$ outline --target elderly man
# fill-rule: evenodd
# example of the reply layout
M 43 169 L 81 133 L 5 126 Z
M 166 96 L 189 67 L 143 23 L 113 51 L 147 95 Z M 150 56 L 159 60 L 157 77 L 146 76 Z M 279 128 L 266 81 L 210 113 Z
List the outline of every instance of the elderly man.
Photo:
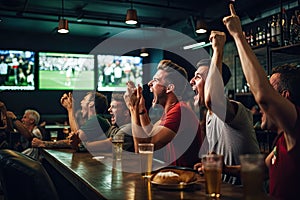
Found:
M 40 114 L 35 110 L 29 109 L 25 111 L 21 121 L 17 119 L 16 115 L 12 112 L 8 111 L 7 116 L 11 118 L 13 123 L 14 128 L 26 139 L 22 145 L 24 149 L 23 153 L 30 156 L 35 159 L 39 159 L 39 150 L 36 148 L 28 148 L 30 147 L 30 143 L 34 137 L 35 138 L 42 139 L 42 135 L 41 131 L 38 126 L 38 124 L 40 120 Z

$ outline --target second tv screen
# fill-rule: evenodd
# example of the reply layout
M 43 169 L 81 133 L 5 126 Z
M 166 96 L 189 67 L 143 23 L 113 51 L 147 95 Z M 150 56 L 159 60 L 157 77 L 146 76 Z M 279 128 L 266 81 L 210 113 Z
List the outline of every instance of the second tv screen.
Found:
M 138 84 L 142 85 L 143 79 L 143 67 L 142 58 L 137 56 L 125 56 L 103 55 L 97 55 L 98 73 L 99 76 L 98 81 L 98 91 L 126 91 L 127 86 L 125 85 L 129 81 L 133 81 L 136 85 Z
M 43 52 L 39 52 L 39 89 L 44 90 L 95 90 L 94 81 L 94 55 L 84 54 L 58 53 Z

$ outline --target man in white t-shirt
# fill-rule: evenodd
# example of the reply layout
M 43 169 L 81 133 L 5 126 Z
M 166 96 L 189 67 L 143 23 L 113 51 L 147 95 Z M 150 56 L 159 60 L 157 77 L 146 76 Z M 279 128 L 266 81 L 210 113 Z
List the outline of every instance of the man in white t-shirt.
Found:
M 195 75 L 190 82 L 195 93 L 194 102 L 195 105 L 206 106 L 208 110 L 206 118 L 206 137 L 200 151 L 201 156 L 209 152 L 215 152 L 215 153 L 224 155 L 224 161 L 226 165 L 236 165 L 240 163 L 239 159 L 239 155 L 249 153 L 260 153 L 258 144 L 253 126 L 253 117 L 251 111 L 238 101 L 230 100 L 224 95 L 224 87 L 228 82 L 231 76 L 228 66 L 223 63 L 222 64 L 223 50 L 226 39 L 224 32 L 212 31 L 210 38 L 213 50 L 213 55 L 211 59 L 203 59 L 198 62 Z M 224 175 L 223 180 L 235 184 L 240 184 L 240 180 L 236 177 L 232 177 Z

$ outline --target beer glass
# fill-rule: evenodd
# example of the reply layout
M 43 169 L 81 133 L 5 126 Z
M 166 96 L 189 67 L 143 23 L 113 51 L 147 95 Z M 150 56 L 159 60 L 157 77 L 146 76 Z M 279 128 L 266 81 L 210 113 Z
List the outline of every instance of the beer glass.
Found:
M 245 199 L 259 199 L 263 196 L 264 196 L 263 186 L 264 176 L 264 171 L 265 167 L 264 158 L 265 156 L 262 154 L 243 154 L 245 155 L 240 155 L 241 169 L 241 176 L 243 187 Z
M 124 135 L 122 134 L 116 134 L 118 135 L 114 135 L 112 139 L 113 149 L 112 148 L 113 154 L 113 159 L 120 160 L 121 160 L 122 156 L 123 147 L 124 139 Z
M 154 148 L 154 144 L 150 143 L 141 143 L 139 144 L 138 145 L 138 151 L 140 155 L 141 165 L 141 171 L 143 175 L 145 178 L 149 178 L 151 177 L 152 167 L 153 154 Z
M 206 188 L 206 192 L 208 196 L 213 197 L 220 197 L 221 186 L 222 178 L 223 156 L 218 154 L 217 154 L 208 154 L 210 155 L 206 155 L 202 160 L 202 165 L 203 163 L 205 182 Z
M 56 142 L 57 141 L 58 131 L 52 131 L 54 130 L 50 131 L 50 133 L 51 141 L 52 141 Z

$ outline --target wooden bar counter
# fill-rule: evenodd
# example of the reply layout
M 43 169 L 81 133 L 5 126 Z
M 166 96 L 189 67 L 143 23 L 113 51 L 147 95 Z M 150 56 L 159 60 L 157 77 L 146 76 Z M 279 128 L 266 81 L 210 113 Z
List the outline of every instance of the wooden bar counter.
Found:
M 204 179 L 200 181 L 192 187 L 185 190 L 169 190 L 158 188 L 142 177 L 140 173 L 126 172 L 118 169 L 117 165 L 130 165 L 135 166 L 140 164 L 131 156 L 122 155 L 122 161 L 113 161 L 112 159 L 110 154 L 104 154 L 103 157 L 97 157 L 93 159 L 94 156 L 87 152 L 76 152 L 70 149 L 42 149 L 43 163 L 51 167 L 74 187 L 77 192 L 78 192 L 77 199 L 80 199 L 84 198 L 89 200 L 98 199 L 136 199 L 147 200 L 168 199 L 172 200 L 179 199 L 211 199 L 205 193 Z M 243 199 L 242 187 L 223 183 L 221 189 L 221 197 L 218 199 Z M 110 166 L 105 163 L 101 162 L 101 159 L 111 160 L 113 165 Z M 160 163 L 158 161 L 154 161 L 155 168 L 159 168 Z M 49 176 L 53 176 L 51 172 Z M 117 169 L 114 168 L 116 165 Z

